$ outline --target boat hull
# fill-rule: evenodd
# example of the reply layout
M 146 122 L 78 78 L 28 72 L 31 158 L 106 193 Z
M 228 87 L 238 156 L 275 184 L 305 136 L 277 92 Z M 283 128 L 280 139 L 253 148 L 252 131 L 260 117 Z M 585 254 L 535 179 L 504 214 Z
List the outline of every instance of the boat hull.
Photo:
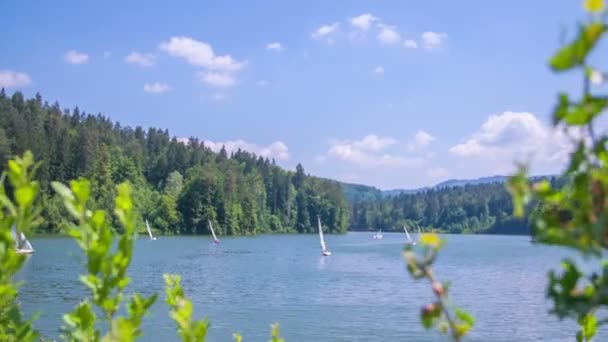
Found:
M 33 254 L 34 252 L 34 250 L 29 250 L 17 249 L 16 252 L 18 254 Z

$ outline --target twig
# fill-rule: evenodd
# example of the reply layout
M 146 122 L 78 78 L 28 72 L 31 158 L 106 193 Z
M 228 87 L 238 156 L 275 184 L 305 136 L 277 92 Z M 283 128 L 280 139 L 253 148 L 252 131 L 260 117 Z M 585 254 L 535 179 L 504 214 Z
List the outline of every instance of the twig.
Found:
M 441 304 L 441 309 L 447 320 L 450 327 L 451 333 L 453 338 L 456 342 L 460 341 L 460 337 L 457 332 L 456 323 L 451 316 L 446 304 L 445 297 L 444 299 L 445 293 L 438 293 L 434 291 L 435 294 L 439 300 Z M 436 283 L 439 283 L 435 279 L 430 268 L 424 267 L 424 272 L 426 276 L 429 280 L 432 286 Z

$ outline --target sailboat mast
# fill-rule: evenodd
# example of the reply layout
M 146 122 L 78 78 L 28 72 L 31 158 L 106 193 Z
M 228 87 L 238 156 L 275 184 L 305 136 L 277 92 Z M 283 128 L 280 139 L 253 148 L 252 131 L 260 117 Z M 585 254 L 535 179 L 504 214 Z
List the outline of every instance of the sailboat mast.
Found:
M 153 239 L 153 236 L 151 230 L 149 226 L 148 220 L 146 218 L 146 226 L 150 239 Z
M 212 224 L 210 220 L 208 220 L 209 225 L 212 235 L 215 241 L 216 239 L 217 241 L 217 238 L 214 231 Z
M 21 237 L 21 235 L 17 232 L 15 224 L 12 227 L 12 234 L 14 241 L 15 239 L 15 244 L 17 249 L 21 248 L 22 244 Z
M 407 237 L 408 241 L 411 242 L 412 240 L 407 229 L 405 225 L 403 227 Z
M 318 226 L 320 241 L 321 246 L 322 250 L 322 251 L 326 251 L 326 246 L 324 240 L 322 227 L 319 214 L 318 216 L 317 214 L 318 222 Z

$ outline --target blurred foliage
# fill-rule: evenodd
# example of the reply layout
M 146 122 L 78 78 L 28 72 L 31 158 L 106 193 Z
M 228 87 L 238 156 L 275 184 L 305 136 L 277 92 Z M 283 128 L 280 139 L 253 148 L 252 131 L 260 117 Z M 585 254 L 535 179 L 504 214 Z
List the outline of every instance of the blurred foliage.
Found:
M 26 234 L 41 222 L 36 202 L 39 187 L 37 182 L 31 179 L 35 169 L 32 153 L 26 153 L 22 156 L 9 161 L 7 169 L 0 178 L 0 341 L 19 342 L 36 341 L 39 335 L 32 327 L 34 318 L 27 319 L 23 317 L 17 296 L 19 284 L 14 283 L 13 278 L 25 261 L 26 256 L 16 253 L 16 243 L 11 232 L 13 226 L 17 237 L 21 231 Z M 4 180 L 8 180 L 12 194 L 8 193 Z
M 430 282 L 432 290 L 436 299 L 432 302 L 423 306 L 420 313 L 422 325 L 426 329 L 434 328 L 443 334 L 449 334 L 454 341 L 460 341 L 472 328 L 475 322 L 474 317 L 463 309 L 457 307 L 452 304 L 449 295 L 449 283 L 438 281 L 433 273 L 432 266 L 436 259 L 438 254 L 444 243 L 436 233 L 426 233 L 422 235 L 418 244 L 409 244 L 404 248 L 403 257 L 406 263 L 408 271 L 412 278 L 417 279 L 426 279 Z
M 577 341 L 589 341 L 595 336 L 598 326 L 608 322 L 606 318 L 598 320 L 596 314 L 608 305 L 608 261 L 603 258 L 603 253 L 608 246 L 608 164 L 607 135 L 595 132 L 594 125 L 608 105 L 608 96 L 600 94 L 599 86 L 604 84 L 605 74 L 589 64 L 590 55 L 605 36 L 607 27 L 604 0 L 585 0 L 582 5 L 589 13 L 587 22 L 581 24 L 573 40 L 558 50 L 549 61 L 550 68 L 558 73 L 579 71 L 583 77 L 581 97 L 560 92 L 553 114 L 554 126 L 570 136 L 574 147 L 567 167 L 561 176 L 566 181 L 560 187 L 545 181 L 533 182 L 528 179 L 526 167 L 522 166 L 519 172 L 510 179 L 509 188 L 513 196 L 514 214 L 520 217 L 526 213 L 526 207 L 531 203 L 536 204 L 531 219 L 534 241 L 546 244 L 564 246 L 575 249 L 592 261 L 598 261 L 592 272 L 584 272 L 575 261 L 568 259 L 562 260 L 561 271 L 551 271 L 548 276 L 549 281 L 547 295 L 553 303 L 552 313 L 561 319 L 569 317 L 576 319 L 581 327 L 576 336 Z
M 127 182 L 118 186 L 114 212 L 122 229 L 116 244 L 117 248 L 113 253 L 114 236 L 107 213 L 102 210 L 91 211 L 88 206 L 91 195 L 91 187 L 89 181 L 82 179 L 70 182 L 70 188 L 58 182 L 51 184 L 56 192 L 63 198 L 64 204 L 76 223 L 68 228 L 68 234 L 75 239 L 87 258 L 86 264 L 87 274 L 80 277 L 81 282 L 91 291 L 91 297 L 84 300 L 71 312 L 64 316 L 63 338 L 68 341 L 133 341 L 141 335 L 140 325 L 146 312 L 156 300 L 156 295 L 145 297 L 135 293 L 126 305 L 127 315 L 117 317 L 116 314 L 124 300 L 124 291 L 129 282 L 127 271 L 132 258 L 136 222 L 131 193 L 131 187 Z M 101 320 L 108 324 L 107 333 L 102 337 L 93 305 L 97 307 L 102 314 Z

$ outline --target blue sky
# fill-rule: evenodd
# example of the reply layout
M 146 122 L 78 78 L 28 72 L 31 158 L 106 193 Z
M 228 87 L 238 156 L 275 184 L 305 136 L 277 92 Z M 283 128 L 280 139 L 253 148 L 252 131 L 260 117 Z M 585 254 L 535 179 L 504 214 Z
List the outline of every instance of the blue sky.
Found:
M 409 188 L 430 185 L 449 178 L 470 178 L 512 172 L 515 160 L 531 160 L 534 173 L 557 172 L 569 149 L 564 136 L 549 127 L 549 115 L 558 91 L 576 89 L 578 78 L 574 75 L 552 75 L 545 62 L 560 43 L 562 27 L 573 33 L 576 21 L 584 18 L 579 1 L 534 0 L 484 1 L 223 1 L 136 2 L 112 1 L 97 2 L 51 1 L 35 4 L 25 1 L 1 1 L 3 50 L 0 56 L 0 86 L 31 95 L 39 91 L 47 100 L 95 113 L 100 112 L 126 125 L 167 128 L 178 137 L 197 136 L 213 147 L 242 147 L 276 159 L 279 164 L 291 169 L 299 162 L 313 175 L 389 188 Z

